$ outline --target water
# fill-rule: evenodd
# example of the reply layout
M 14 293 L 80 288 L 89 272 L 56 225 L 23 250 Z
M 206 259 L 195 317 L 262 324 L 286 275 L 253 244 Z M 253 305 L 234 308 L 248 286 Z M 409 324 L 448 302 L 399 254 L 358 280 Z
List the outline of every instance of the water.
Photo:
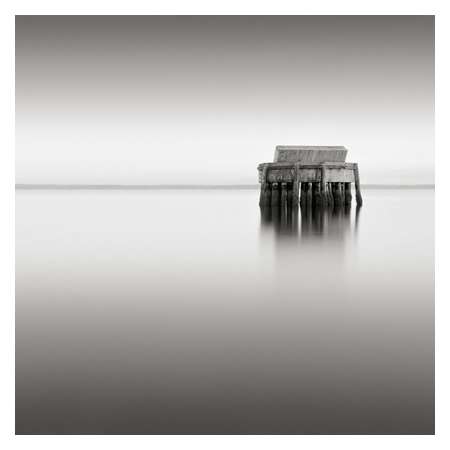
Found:
M 20 434 L 110 433 L 119 434 L 239 434 L 243 433 L 322 434 L 429 434 L 434 432 L 434 190 L 366 190 L 364 208 L 335 214 L 283 215 L 258 209 L 258 191 L 179 190 L 97 191 L 18 190 L 16 201 L 16 432 Z

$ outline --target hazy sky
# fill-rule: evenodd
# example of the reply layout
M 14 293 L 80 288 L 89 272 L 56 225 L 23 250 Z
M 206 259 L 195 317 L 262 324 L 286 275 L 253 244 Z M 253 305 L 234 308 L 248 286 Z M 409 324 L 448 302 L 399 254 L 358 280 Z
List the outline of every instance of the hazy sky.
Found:
M 237 183 L 257 183 L 257 163 L 272 160 L 276 144 L 343 145 L 349 149 L 348 161 L 359 161 L 362 183 L 434 183 L 434 18 L 430 16 L 264 16 L 181 17 L 147 16 L 17 16 L 16 24 L 16 183 L 122 183 L 132 184 Z

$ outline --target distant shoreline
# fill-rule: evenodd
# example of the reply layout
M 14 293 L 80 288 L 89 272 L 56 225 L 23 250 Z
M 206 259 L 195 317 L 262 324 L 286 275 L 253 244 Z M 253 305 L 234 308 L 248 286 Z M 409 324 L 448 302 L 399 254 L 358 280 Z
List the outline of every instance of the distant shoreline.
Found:
M 227 185 L 191 185 L 185 184 L 181 185 L 132 185 L 110 184 L 15 184 L 15 190 L 249 190 L 260 189 L 258 184 L 247 185 L 245 184 Z M 363 189 L 425 189 L 435 190 L 435 184 L 407 185 L 375 184 L 367 184 L 360 187 Z

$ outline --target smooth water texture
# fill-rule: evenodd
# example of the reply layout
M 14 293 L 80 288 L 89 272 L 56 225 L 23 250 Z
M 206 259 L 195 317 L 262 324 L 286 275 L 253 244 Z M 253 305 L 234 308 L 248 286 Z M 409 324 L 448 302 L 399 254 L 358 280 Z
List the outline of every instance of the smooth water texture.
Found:
M 98 191 L 17 190 L 16 198 L 16 433 L 73 434 L 85 433 L 144 434 L 269 434 L 347 434 L 434 433 L 434 190 L 365 190 L 363 208 L 336 213 L 282 214 L 278 211 L 259 211 L 257 190 L 122 190 Z

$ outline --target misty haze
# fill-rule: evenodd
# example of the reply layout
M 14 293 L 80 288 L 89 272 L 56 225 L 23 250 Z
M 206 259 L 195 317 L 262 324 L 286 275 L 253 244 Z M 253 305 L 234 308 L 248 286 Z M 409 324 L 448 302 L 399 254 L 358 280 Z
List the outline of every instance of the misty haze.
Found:
M 16 16 L 16 434 L 434 434 L 434 16 L 182 16 Z M 351 204 L 320 207 L 260 205 L 257 164 L 272 162 L 276 145 L 346 146 L 350 164 L 358 164 L 364 205 L 357 205 L 353 183 Z

